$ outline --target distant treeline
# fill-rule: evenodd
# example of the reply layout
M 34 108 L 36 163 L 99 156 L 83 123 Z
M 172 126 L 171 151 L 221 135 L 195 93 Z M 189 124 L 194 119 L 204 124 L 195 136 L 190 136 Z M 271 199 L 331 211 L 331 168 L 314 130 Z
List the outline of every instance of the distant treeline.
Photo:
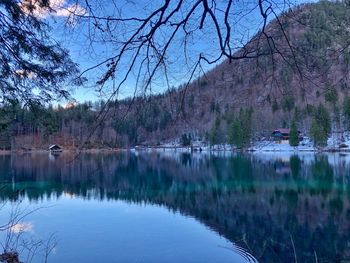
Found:
M 54 107 L 50 105 L 46 107 L 38 105 L 23 106 L 19 104 L 9 104 L 0 108 L 0 149 L 21 149 L 44 148 L 49 144 L 56 143 L 68 148 L 83 146 L 87 148 L 112 147 L 126 147 L 141 144 L 158 144 L 163 142 L 162 140 L 178 140 L 183 146 L 189 146 L 197 139 L 212 145 L 228 143 L 240 148 L 248 146 L 252 140 L 256 139 L 264 133 L 257 128 L 257 122 L 253 108 L 241 109 L 237 112 L 233 111 L 216 111 L 212 113 L 215 120 L 210 128 L 202 131 L 194 130 L 187 132 L 181 132 L 183 128 L 176 119 L 176 115 L 166 108 L 156 104 L 154 98 L 147 101 L 139 100 L 133 101 L 130 105 L 128 101 L 116 102 L 107 104 L 103 101 L 93 103 L 69 104 L 65 107 L 60 106 Z M 338 100 L 334 103 L 325 105 L 321 104 L 317 106 L 309 105 L 302 110 L 295 107 L 291 111 L 291 117 L 289 121 L 284 121 L 283 126 L 292 128 L 291 133 L 301 129 L 314 140 L 316 146 L 324 146 L 332 129 L 347 130 L 350 126 L 350 97 L 345 97 L 341 104 Z M 177 133 L 170 133 L 168 129 L 181 131 Z M 306 122 L 308 129 L 304 130 Z
M 301 5 L 280 15 L 279 21 L 273 20 L 266 28 L 266 34 L 273 36 L 274 44 L 272 48 L 269 42 L 259 33 L 245 46 L 247 50 L 256 50 L 257 59 L 251 60 L 225 61 L 187 85 L 168 89 L 164 94 L 118 101 L 72 104 L 64 108 L 60 106 L 24 105 L 17 103 L 9 103 L 0 107 L 0 149 L 42 148 L 53 142 L 67 147 L 83 146 L 87 148 L 110 147 L 126 147 L 139 144 L 154 145 L 179 139 L 183 145 L 188 145 L 195 140 L 201 140 L 213 144 L 229 143 L 239 147 L 246 147 L 251 140 L 268 136 L 276 128 L 291 128 L 296 133 L 298 129 L 312 138 L 317 146 L 323 146 L 332 130 L 340 134 L 349 129 L 350 109 L 350 48 L 349 44 L 350 34 L 350 10 L 348 1 L 336 2 L 321 1 Z M 298 143 L 295 135 L 293 145 Z

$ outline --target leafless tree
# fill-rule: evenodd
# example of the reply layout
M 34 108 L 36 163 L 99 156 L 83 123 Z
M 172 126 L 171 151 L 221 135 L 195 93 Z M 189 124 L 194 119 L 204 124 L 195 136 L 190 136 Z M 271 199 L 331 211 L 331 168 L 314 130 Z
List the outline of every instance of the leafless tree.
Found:
M 282 12 L 292 7 L 292 3 L 286 1 L 276 2 L 268 0 L 259 0 L 251 2 L 204 0 L 151 1 L 153 3 L 126 1 L 86 1 L 81 4 L 86 11 L 83 15 L 70 10 L 72 16 L 79 18 L 78 23 L 88 29 L 88 40 L 92 50 L 95 43 L 108 43 L 111 47 L 107 57 L 82 72 L 82 76 L 95 69 L 108 68 L 98 79 L 99 91 L 103 90 L 107 84 L 113 88 L 109 94 L 111 99 L 119 94 L 121 88 L 132 78 L 135 89 L 135 94 L 141 93 L 152 92 L 152 87 L 161 78 L 169 88 L 174 83 L 170 80 L 175 68 L 182 67 L 186 77 L 177 74 L 176 78 L 189 83 L 198 72 L 212 64 L 222 62 L 225 58 L 230 61 L 244 59 L 255 59 L 261 56 L 270 56 L 277 53 L 283 56 L 283 54 L 274 43 L 273 37 L 267 29 L 268 22 L 274 19 L 280 24 L 283 33 L 283 27 L 279 20 L 278 15 Z M 258 44 L 262 37 L 266 40 L 270 48 L 269 50 L 261 50 Z M 259 39 L 254 46 L 249 44 L 248 40 L 259 32 Z M 285 41 L 293 53 L 288 36 L 284 34 Z M 255 26 L 248 24 L 253 22 Z
M 75 3 L 86 12 L 77 12 L 73 9 L 66 9 L 71 15 L 68 20 L 74 19 L 76 29 L 86 33 L 86 38 L 88 45 L 88 51 L 98 61 L 81 72 L 81 76 L 93 75 L 96 79 L 96 90 L 108 98 L 106 103 L 100 112 L 93 130 L 100 126 L 109 112 L 109 103 L 116 99 L 127 90 L 132 90 L 130 104 L 134 102 L 135 97 L 152 95 L 159 87 L 171 89 L 171 87 L 183 83 L 180 100 L 182 105 L 188 87 L 194 79 L 225 60 L 231 62 L 244 59 L 255 60 L 261 57 L 270 57 L 272 65 L 276 56 L 284 61 L 303 78 L 303 74 L 296 60 L 286 60 L 286 50 L 282 50 L 275 43 L 273 33 L 268 28 L 268 23 L 273 20 L 279 25 L 289 55 L 295 58 L 294 49 L 284 29 L 279 17 L 281 13 L 295 6 L 292 2 L 286 1 L 259 0 L 255 1 L 184 0 L 144 1 L 94 1 L 84 0 Z M 108 46 L 106 55 L 102 55 L 98 47 L 102 43 Z M 267 43 L 268 49 L 261 48 L 261 42 Z

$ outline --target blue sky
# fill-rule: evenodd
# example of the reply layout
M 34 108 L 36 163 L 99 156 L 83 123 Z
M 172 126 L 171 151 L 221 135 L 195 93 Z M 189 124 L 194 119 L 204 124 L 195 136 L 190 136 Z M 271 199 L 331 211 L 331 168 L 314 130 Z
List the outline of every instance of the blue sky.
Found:
M 108 23 L 109 27 L 102 21 L 100 25 L 104 32 L 95 28 L 96 20 L 83 18 L 73 21 L 63 16 L 54 16 L 48 20 L 53 29 L 52 33 L 53 37 L 69 50 L 73 60 L 79 64 L 82 71 L 97 64 L 105 59 L 114 55 L 119 51 L 121 46 L 120 41 L 125 41 L 134 31 L 137 25 L 133 22 L 129 23 Z M 200 53 L 205 54 L 209 57 L 215 57 L 219 52 L 218 40 L 212 23 L 207 18 L 203 29 L 195 31 L 188 40 L 185 51 L 183 41 L 184 33 L 180 32 L 174 39 L 173 44 L 166 53 L 169 79 L 164 78 L 164 72 L 160 71 L 155 76 L 150 93 L 154 94 L 166 91 L 169 85 L 175 87 L 185 82 L 189 79 L 192 68 Z M 233 11 L 230 22 L 233 28 L 231 40 L 235 47 L 239 47 L 253 36 L 263 24 L 256 1 L 244 0 L 234 2 Z M 133 1 L 119 0 L 112 1 L 96 0 L 89 2 L 95 16 L 112 17 L 145 17 L 162 4 L 161 0 L 150 1 L 146 0 Z M 112 90 L 113 84 L 117 84 L 122 78 L 130 62 L 132 56 L 132 52 L 126 55 L 116 73 L 115 81 L 107 81 L 102 93 L 96 92 L 95 82 L 108 68 L 104 65 L 89 71 L 84 75 L 88 80 L 84 87 L 79 87 L 73 92 L 73 96 L 80 102 L 108 98 Z M 117 98 L 125 98 L 134 94 L 138 67 L 136 67 L 120 90 Z M 157 44 L 161 47 L 165 39 L 169 36 L 171 28 L 164 26 L 156 37 Z M 278 13 L 301 2 L 289 2 L 282 1 L 274 6 L 276 12 Z M 197 13 L 193 13 L 188 29 L 193 29 L 198 26 L 201 14 L 199 7 Z M 184 7 L 175 18 L 180 20 L 194 1 L 186 0 Z M 88 11 L 86 1 L 80 2 L 63 2 L 65 7 L 72 5 L 78 5 Z M 224 8 L 226 2 L 222 0 L 217 2 L 218 9 Z M 214 65 L 204 65 L 202 70 L 207 71 Z M 223 21 L 223 15 L 217 12 L 219 20 Z M 140 66 L 141 60 L 137 60 L 135 65 Z M 170 3 L 175 4 L 179 1 L 175 0 Z

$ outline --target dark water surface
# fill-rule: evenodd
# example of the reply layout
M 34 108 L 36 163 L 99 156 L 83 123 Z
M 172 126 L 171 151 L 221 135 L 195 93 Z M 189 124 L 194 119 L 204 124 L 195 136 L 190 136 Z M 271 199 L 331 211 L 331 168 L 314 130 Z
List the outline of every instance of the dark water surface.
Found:
M 44 262 L 46 252 L 50 251 L 48 262 L 207 262 L 333 262 L 348 262 L 350 258 L 350 183 L 350 155 L 307 155 L 266 154 L 217 156 L 201 154 L 147 153 L 82 154 L 72 162 L 73 156 L 63 153 L 57 156 L 46 154 L 0 155 L 0 228 L 11 218 L 19 219 L 8 231 L 0 231 L 1 246 L 8 249 L 16 248 L 24 261 Z

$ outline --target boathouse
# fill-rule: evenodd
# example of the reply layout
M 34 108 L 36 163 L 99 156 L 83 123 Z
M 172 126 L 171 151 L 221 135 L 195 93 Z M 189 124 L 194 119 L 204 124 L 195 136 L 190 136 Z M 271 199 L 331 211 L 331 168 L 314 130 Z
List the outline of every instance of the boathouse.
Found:
M 61 152 L 63 150 L 62 147 L 58 146 L 60 145 L 54 144 L 52 145 L 50 145 L 49 150 L 52 152 Z

